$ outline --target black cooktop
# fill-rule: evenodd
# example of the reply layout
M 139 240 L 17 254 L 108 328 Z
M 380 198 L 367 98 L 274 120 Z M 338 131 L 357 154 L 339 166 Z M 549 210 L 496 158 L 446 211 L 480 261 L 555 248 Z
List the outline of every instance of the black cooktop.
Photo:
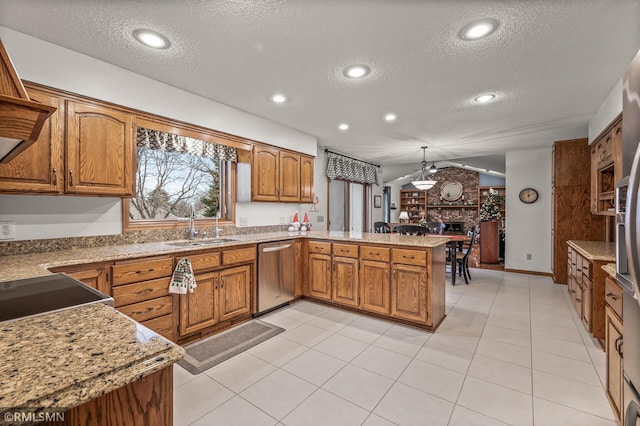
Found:
M 113 307 L 113 299 L 109 296 L 102 293 L 63 273 L 32 278 L 0 282 L 0 321 L 6 321 L 69 308 L 81 305 L 96 303 L 105 303 Z

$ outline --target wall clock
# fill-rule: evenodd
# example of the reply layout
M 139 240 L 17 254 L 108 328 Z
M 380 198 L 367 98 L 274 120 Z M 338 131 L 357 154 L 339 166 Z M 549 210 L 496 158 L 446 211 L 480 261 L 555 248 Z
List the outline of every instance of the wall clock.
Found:
M 462 196 L 463 192 L 463 187 L 461 183 L 456 181 L 447 181 L 442 184 L 440 189 L 440 193 L 443 200 L 451 202 L 458 200 Z
M 537 190 L 536 190 L 532 188 L 525 188 L 520 191 L 519 196 L 520 201 L 524 203 L 529 204 L 533 203 L 537 200 L 539 195 Z

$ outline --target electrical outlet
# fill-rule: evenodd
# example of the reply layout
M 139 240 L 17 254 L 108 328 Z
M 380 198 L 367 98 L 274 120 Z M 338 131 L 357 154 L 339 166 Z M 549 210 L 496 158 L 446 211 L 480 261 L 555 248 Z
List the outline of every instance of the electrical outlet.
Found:
M 8 240 L 15 239 L 15 222 L 0 222 L 0 240 Z
M 317 222 L 320 223 L 324 222 L 324 216 L 322 216 L 318 215 L 317 218 Z
M 240 226 L 244 227 L 248 226 L 248 218 L 244 216 L 240 216 Z
M 526 260 L 532 260 L 532 254 L 528 253 L 527 255 L 526 253 Z

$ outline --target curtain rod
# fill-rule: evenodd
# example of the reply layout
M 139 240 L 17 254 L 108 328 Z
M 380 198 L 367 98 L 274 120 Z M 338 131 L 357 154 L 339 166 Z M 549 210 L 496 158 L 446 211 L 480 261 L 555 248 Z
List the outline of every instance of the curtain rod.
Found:
M 342 154 L 335 152 L 325 148 L 324 152 L 326 153 L 330 153 L 347 158 L 360 162 L 364 163 L 380 168 L 381 166 L 377 164 L 362 160 L 352 157 Z

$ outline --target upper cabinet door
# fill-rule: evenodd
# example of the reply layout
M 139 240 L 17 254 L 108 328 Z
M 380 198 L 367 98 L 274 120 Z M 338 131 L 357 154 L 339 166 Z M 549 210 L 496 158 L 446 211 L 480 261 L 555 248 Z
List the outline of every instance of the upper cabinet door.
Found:
M 133 115 L 109 108 L 67 101 L 66 177 L 65 182 L 65 189 L 67 193 L 125 196 L 132 195 L 133 191 L 133 174 L 132 170 L 133 150 Z
M 252 169 L 252 201 L 278 201 L 279 171 L 279 150 L 272 148 L 258 146 L 254 146 L 253 150 Z
M 30 89 L 28 94 L 32 100 L 58 108 L 45 122 L 39 137 L 36 142 L 8 163 L 0 164 L 0 192 L 49 193 L 55 193 L 62 192 L 64 175 L 63 166 L 63 135 L 62 120 L 63 114 L 61 98 Z
M 282 151 L 280 153 L 280 187 L 279 200 L 285 202 L 298 202 L 300 199 L 300 155 Z
M 301 189 L 300 194 L 300 203 L 313 203 L 313 191 L 314 169 L 314 157 L 301 156 L 300 167 L 300 185 Z

